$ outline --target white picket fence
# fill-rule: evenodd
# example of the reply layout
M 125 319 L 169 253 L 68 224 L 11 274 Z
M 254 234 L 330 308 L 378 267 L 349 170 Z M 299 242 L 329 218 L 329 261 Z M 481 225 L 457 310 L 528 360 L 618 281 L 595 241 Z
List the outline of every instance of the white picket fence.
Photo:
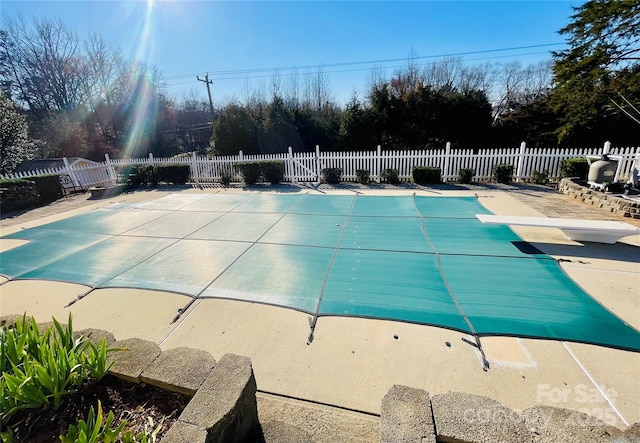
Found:
M 375 151 L 353 152 L 321 152 L 318 146 L 314 152 L 292 152 L 290 147 L 287 153 L 255 155 L 244 155 L 242 151 L 233 156 L 199 157 L 194 153 L 188 157 L 155 158 L 150 154 L 148 158 L 128 159 L 110 159 L 108 154 L 98 166 L 71 166 L 65 161 L 65 167 L 4 175 L 0 175 L 0 179 L 17 179 L 52 174 L 60 175 L 75 188 L 86 189 L 92 186 L 102 186 L 116 183 L 118 178 L 117 171 L 127 165 L 188 164 L 191 171 L 191 181 L 198 184 L 220 182 L 223 173 L 230 173 L 235 180 L 241 180 L 232 165 L 240 162 L 263 160 L 281 160 L 284 165 L 284 181 L 293 183 L 300 182 L 319 182 L 324 168 L 341 168 L 343 181 L 357 181 L 357 169 L 369 170 L 371 180 L 380 182 L 384 169 L 397 169 L 400 181 L 410 181 L 413 166 L 431 166 L 440 167 L 443 181 L 456 181 L 461 168 L 470 168 L 475 171 L 474 180 L 484 182 L 492 180 L 493 167 L 498 164 L 511 164 L 514 168 L 513 181 L 525 182 L 531 179 L 533 171 L 546 171 L 551 179 L 559 177 L 562 160 L 577 157 L 600 156 L 605 149 L 614 158 L 619 160 L 619 179 L 625 179 L 636 157 L 640 157 L 640 147 L 629 147 L 615 148 L 606 143 L 604 148 L 550 148 L 528 149 L 524 142 L 517 148 L 489 149 L 452 149 L 449 143 L 441 149 L 398 151 L 383 151 L 379 146 Z

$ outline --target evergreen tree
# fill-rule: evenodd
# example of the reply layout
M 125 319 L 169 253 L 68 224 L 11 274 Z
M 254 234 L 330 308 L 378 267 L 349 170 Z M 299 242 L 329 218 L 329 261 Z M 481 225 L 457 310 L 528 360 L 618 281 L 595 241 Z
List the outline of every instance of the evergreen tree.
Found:
M 25 116 L 19 113 L 11 101 L 2 93 L 0 93 L 0 173 L 6 174 L 14 171 L 17 165 L 23 161 L 34 158 L 37 148 L 37 143 L 28 137 L 28 127 Z
M 557 132 L 559 140 L 570 139 L 576 132 L 593 130 L 603 118 L 611 117 L 611 108 L 623 114 L 621 108 L 628 103 L 640 104 L 640 81 L 637 76 L 637 68 L 640 57 L 640 3 L 636 0 L 591 0 L 576 8 L 570 24 L 560 30 L 560 34 L 566 35 L 570 48 L 564 51 L 554 53 L 555 64 L 554 71 L 556 87 L 552 97 L 552 106 L 561 116 L 561 125 Z M 627 75 L 629 71 L 636 72 L 636 77 Z

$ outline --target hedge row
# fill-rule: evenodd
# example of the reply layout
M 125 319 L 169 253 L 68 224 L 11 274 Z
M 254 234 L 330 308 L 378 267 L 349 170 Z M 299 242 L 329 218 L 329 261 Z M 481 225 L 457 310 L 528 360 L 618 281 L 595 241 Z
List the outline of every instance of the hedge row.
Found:
M 268 160 L 264 161 L 251 161 L 236 163 L 234 166 L 236 170 L 242 177 L 245 185 L 253 185 L 259 182 L 264 181 L 268 182 L 274 185 L 281 183 L 284 178 L 284 162 L 276 160 Z
M 157 186 L 159 182 L 170 183 L 176 185 L 183 185 L 187 183 L 190 177 L 190 166 L 183 164 L 172 164 L 153 166 L 154 165 L 133 164 L 127 165 L 119 169 L 118 173 L 121 177 L 121 183 L 125 184 L 128 188 L 135 188 L 141 186 Z

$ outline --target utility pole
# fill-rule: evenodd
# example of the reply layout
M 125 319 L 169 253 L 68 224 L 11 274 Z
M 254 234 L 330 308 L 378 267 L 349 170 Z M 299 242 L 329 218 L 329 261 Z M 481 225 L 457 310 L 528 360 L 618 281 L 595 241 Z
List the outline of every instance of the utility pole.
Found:
M 210 84 L 211 86 L 212 82 L 209 78 L 208 72 L 205 76 L 205 79 L 200 79 L 199 75 L 198 77 L 197 75 L 197 80 L 205 83 L 207 88 L 209 102 L 210 108 L 210 112 L 213 119 L 214 112 L 211 95 L 210 88 Z
M 214 121 L 214 110 L 211 96 L 210 87 L 212 82 L 209 78 L 209 74 L 207 73 L 204 80 L 197 76 L 197 80 L 205 83 L 206 85 L 208 96 L 210 108 L 211 120 L 211 138 L 214 149 L 215 149 L 215 141 L 214 124 L 213 119 Z

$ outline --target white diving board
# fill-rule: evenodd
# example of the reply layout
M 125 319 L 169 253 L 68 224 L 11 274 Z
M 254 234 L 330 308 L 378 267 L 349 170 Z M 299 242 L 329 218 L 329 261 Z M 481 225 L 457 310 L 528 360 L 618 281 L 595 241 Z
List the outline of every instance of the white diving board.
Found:
M 512 216 L 479 214 L 475 216 L 483 223 L 490 224 L 511 225 L 555 228 L 559 229 L 571 240 L 603 243 L 612 244 L 616 243 L 619 239 L 627 236 L 640 234 L 640 229 L 627 223 L 619 221 L 586 220 L 580 219 L 535 217 L 533 216 Z

